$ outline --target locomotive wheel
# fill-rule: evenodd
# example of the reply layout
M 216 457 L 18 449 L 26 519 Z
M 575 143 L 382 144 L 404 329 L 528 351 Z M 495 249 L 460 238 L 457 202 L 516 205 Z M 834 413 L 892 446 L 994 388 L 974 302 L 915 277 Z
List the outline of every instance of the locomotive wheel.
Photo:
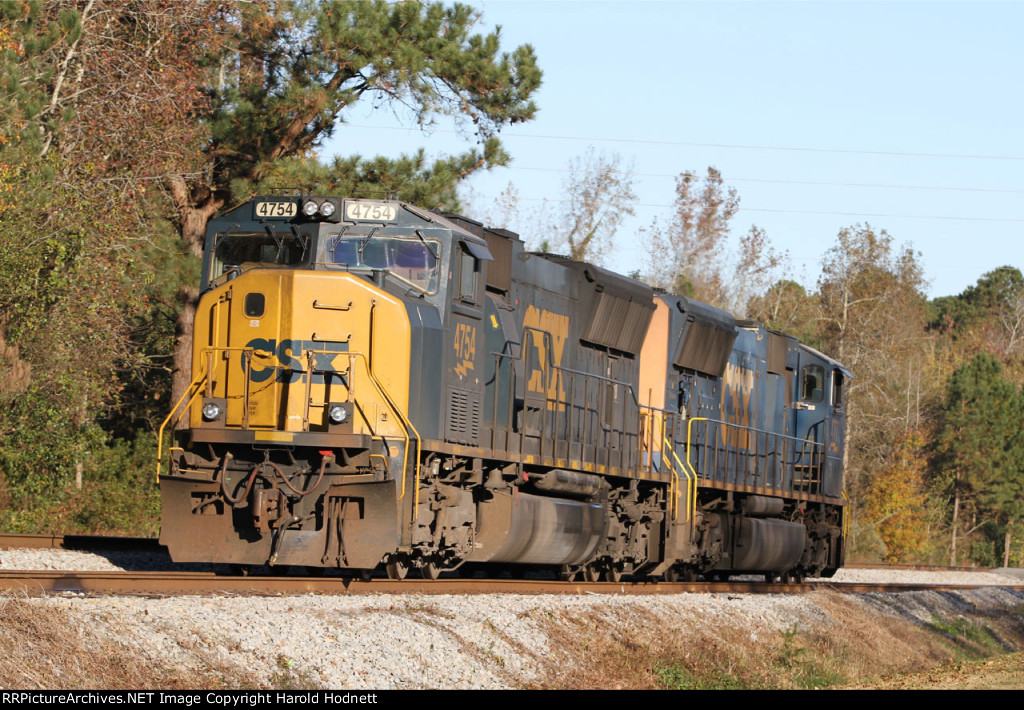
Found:
M 680 578 L 679 570 L 675 567 L 668 567 L 663 573 L 663 578 L 665 582 L 672 583 L 678 582 Z
M 768 572 L 764 574 L 764 578 L 765 582 L 770 584 L 774 583 L 779 580 L 779 574 L 772 572 Z M 784 583 L 788 578 L 783 578 Z
M 604 570 L 602 574 L 604 581 L 617 583 L 621 581 L 622 577 L 622 570 L 618 568 L 613 564 L 609 564 Z
M 388 578 L 394 580 L 401 580 L 406 578 L 410 567 L 406 561 L 398 558 L 392 558 L 385 567 Z
M 591 582 L 591 583 L 600 581 L 601 575 L 600 569 L 593 565 L 589 565 L 584 568 L 584 578 L 586 582 Z
M 422 563 L 419 569 L 421 577 L 426 580 L 436 580 L 440 574 L 440 569 L 436 562 L 432 561 Z
M 682 574 L 682 581 L 689 583 L 697 582 L 698 578 L 698 574 L 697 569 L 690 565 L 686 565 L 683 569 Z

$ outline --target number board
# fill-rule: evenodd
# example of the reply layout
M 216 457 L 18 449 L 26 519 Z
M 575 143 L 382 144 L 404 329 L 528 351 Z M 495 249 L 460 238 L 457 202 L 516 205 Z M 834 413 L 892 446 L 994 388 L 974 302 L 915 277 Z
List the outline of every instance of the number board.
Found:
M 345 200 L 345 217 L 347 221 L 388 222 L 396 222 L 398 214 L 398 202 L 393 202 L 354 200 Z
M 288 218 L 297 216 L 297 202 L 290 200 L 261 200 L 255 202 L 254 209 L 255 218 Z

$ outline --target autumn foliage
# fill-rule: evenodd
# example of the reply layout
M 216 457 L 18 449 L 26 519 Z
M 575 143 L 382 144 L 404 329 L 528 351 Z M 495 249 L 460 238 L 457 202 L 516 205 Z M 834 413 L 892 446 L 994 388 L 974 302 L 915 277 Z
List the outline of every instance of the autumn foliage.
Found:
M 499 139 L 502 128 L 533 119 L 541 72 L 531 46 L 502 47 L 500 31 L 478 32 L 479 11 L 459 4 L 295 0 L 197 3 L 168 0 L 23 0 L 0 4 L 0 430 L 0 529 L 40 531 L 111 530 L 152 533 L 157 496 L 144 467 L 172 391 L 184 387 L 203 233 L 209 217 L 275 185 L 296 185 L 330 194 L 392 194 L 429 208 L 459 209 L 458 185 L 466 176 L 510 160 Z M 642 277 L 654 285 L 692 296 L 798 337 L 850 367 L 846 465 L 853 555 L 893 560 L 1024 562 L 1024 444 L 1020 431 L 1024 377 L 1024 278 L 1014 265 L 992 270 L 963 292 L 929 301 L 918 253 L 878 226 L 857 223 L 819 240 L 833 242 L 817 274 L 798 276 L 761 228 L 732 233 L 741 197 L 720 171 L 681 169 L 671 211 L 642 231 L 651 256 Z M 634 202 L 629 166 L 616 157 L 590 153 L 574 163 L 566 187 L 568 209 L 550 221 L 549 247 L 599 260 Z M 396 112 L 414 126 L 450 118 L 471 138 L 462 154 L 434 157 L 421 150 L 395 159 L 351 154 L 321 161 L 316 152 L 328 137 L 342 133 L 351 107 L 367 105 Z M 74 485 L 76 470 L 85 476 L 81 492 Z
M 871 477 L 865 497 L 864 521 L 871 525 L 882 544 L 882 558 L 888 562 L 901 562 L 922 550 L 927 543 L 928 503 L 926 480 L 927 470 L 926 439 L 920 431 L 909 431 L 897 437 L 887 466 L 883 466 Z

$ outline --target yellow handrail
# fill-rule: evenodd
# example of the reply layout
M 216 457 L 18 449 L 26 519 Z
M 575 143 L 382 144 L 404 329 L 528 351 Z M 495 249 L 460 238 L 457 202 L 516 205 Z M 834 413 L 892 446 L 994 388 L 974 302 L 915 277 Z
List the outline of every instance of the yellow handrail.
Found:
M 675 467 L 673 467 L 670 460 L 663 454 L 662 459 L 671 475 L 670 484 L 670 494 L 672 502 L 670 509 L 673 522 L 678 516 L 678 499 L 679 495 L 678 488 L 678 483 L 679 477 Z M 671 451 L 671 445 L 666 437 L 664 437 L 664 446 Z M 689 494 L 689 483 L 687 484 L 687 491 Z M 687 473 L 687 481 L 689 481 L 689 477 Z
M 412 423 L 400 409 L 386 389 L 373 372 L 366 354 L 349 351 L 347 355 L 362 361 L 369 379 L 374 386 L 386 406 L 402 424 L 405 431 L 404 436 L 401 489 L 397 500 L 404 498 L 405 491 L 410 437 L 408 433 L 411 429 L 416 441 L 415 460 L 418 464 L 420 453 L 420 435 Z M 187 389 L 175 404 L 159 428 L 156 475 L 157 483 L 161 472 L 163 451 L 162 446 L 163 434 L 169 422 L 177 416 L 176 422 L 180 420 L 188 410 L 207 382 L 212 380 L 212 373 L 205 373 L 207 358 L 199 357 L 200 370 Z M 211 347 L 202 349 L 201 354 L 236 351 L 254 353 L 254 349 L 250 347 Z M 385 441 L 384 437 L 371 434 L 372 438 Z M 351 372 L 347 389 L 352 390 Z M 415 504 L 418 508 L 418 481 Z M 245 384 L 248 392 L 249 381 Z M 417 514 L 416 507 L 413 515 Z
M 850 515 L 848 514 L 849 510 L 849 499 L 844 489 L 840 491 L 842 497 L 846 503 L 842 511 L 842 532 L 844 544 L 849 535 Z
M 673 521 L 678 517 L 678 489 L 679 477 L 677 472 L 663 452 L 661 458 L 670 474 L 670 514 Z M 671 445 L 668 440 L 665 428 L 664 418 L 652 411 L 648 416 L 652 423 L 650 428 L 651 432 L 651 440 L 647 464 L 650 468 L 653 462 L 655 436 L 655 423 L 659 428 L 664 447 L 671 450 Z
M 677 466 L 683 470 L 687 477 L 688 487 L 688 519 L 693 523 L 695 519 L 696 509 L 697 487 L 697 475 L 693 467 L 683 463 L 679 458 L 674 448 L 669 446 L 672 456 L 676 462 Z M 689 457 L 689 440 L 687 443 L 687 454 Z
M 201 349 L 200 368 L 198 373 L 163 421 L 158 431 L 158 446 L 156 476 L 158 484 L 162 462 L 162 439 L 165 428 L 181 407 L 183 401 L 188 397 L 188 402 L 178 415 L 175 426 L 189 409 L 204 384 L 212 381 L 216 366 L 215 364 L 209 373 L 205 372 L 207 360 L 214 361 L 213 358 L 202 357 L 202 355 L 211 355 L 219 351 L 224 352 L 236 351 L 246 353 L 254 354 L 255 350 L 250 347 L 209 347 Z M 189 397 L 189 392 L 195 387 L 195 391 Z
M 417 469 L 420 455 L 420 444 L 421 438 L 411 421 L 404 415 L 383 386 L 377 379 L 370 366 L 369 361 L 363 353 L 349 352 L 350 357 L 355 356 L 362 360 L 371 383 L 375 386 L 385 403 L 392 412 L 402 423 L 406 430 L 403 451 L 403 458 L 401 492 L 396 500 L 403 500 L 405 491 L 406 473 L 408 460 L 409 430 L 413 431 L 416 441 L 416 456 L 415 461 Z M 416 510 L 418 506 L 418 477 L 415 496 L 414 516 L 418 514 Z
M 691 460 L 691 454 L 693 449 L 692 445 L 692 427 L 695 422 L 702 421 L 713 421 L 705 417 L 694 417 L 688 420 L 687 427 L 686 452 L 686 465 L 693 476 L 694 486 L 696 490 L 696 483 L 698 475 Z M 692 513 L 695 517 L 696 500 L 694 500 Z
M 165 428 L 185 399 L 194 386 L 195 390 L 189 398 L 182 413 L 178 417 L 177 423 L 188 409 L 201 390 L 206 378 L 204 374 L 198 379 L 193 381 L 163 421 L 158 431 L 158 445 L 156 475 L 156 482 L 159 483 L 162 459 L 162 440 Z
M 367 375 L 388 408 L 403 425 L 405 431 L 404 437 L 401 492 L 396 500 L 404 499 L 406 473 L 408 461 L 409 429 L 415 434 L 417 448 L 416 453 L 416 460 L 418 465 L 420 450 L 420 436 L 411 422 L 401 411 L 383 385 L 377 378 L 366 355 L 360 352 L 346 351 L 350 364 L 346 386 L 350 400 L 353 396 L 353 375 L 351 363 L 355 358 L 361 360 L 366 370 Z M 308 426 L 308 409 L 310 405 L 309 398 L 313 371 L 312 362 L 314 354 L 343 354 L 327 350 L 311 349 L 302 353 L 307 356 L 308 366 L 306 394 L 303 411 L 304 427 Z M 385 437 L 371 434 L 371 437 L 385 442 Z M 418 506 L 418 486 L 417 484 L 416 501 Z

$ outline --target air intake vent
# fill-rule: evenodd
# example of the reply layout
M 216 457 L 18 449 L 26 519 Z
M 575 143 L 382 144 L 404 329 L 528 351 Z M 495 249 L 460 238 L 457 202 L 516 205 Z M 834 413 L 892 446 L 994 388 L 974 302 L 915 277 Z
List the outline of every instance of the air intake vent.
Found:
M 611 348 L 634 355 L 639 353 L 648 327 L 654 313 L 653 303 L 630 301 L 605 292 L 595 294 L 591 316 L 582 340 Z
M 768 372 L 780 375 L 785 375 L 787 347 L 786 337 L 781 335 L 769 332 L 768 334 L 766 362 Z
M 479 437 L 480 413 L 481 407 L 479 397 L 468 391 L 452 389 L 449 393 L 448 408 L 446 423 L 446 440 L 457 443 L 477 445 Z
M 734 330 L 727 330 L 719 324 L 691 318 L 684 330 L 684 335 L 674 363 L 678 367 L 694 370 L 715 377 L 722 377 L 737 334 Z

